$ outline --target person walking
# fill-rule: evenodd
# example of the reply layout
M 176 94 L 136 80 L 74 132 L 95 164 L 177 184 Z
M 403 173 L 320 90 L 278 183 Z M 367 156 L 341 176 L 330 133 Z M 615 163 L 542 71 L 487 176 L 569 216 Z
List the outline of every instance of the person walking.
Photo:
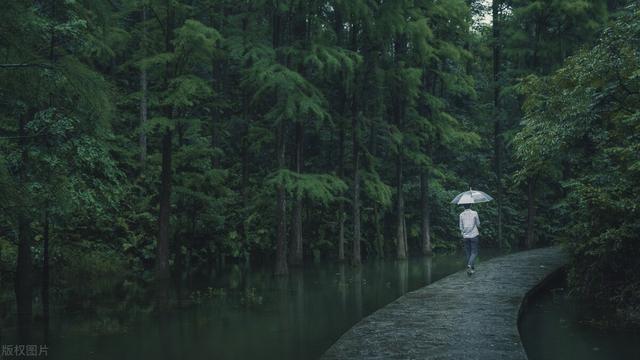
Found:
M 459 227 L 463 237 L 465 253 L 466 253 L 467 272 L 468 276 L 474 274 L 475 270 L 474 264 L 478 253 L 479 232 L 478 228 L 480 224 L 479 216 L 476 211 L 472 210 L 470 204 L 463 204 L 464 210 L 459 216 Z

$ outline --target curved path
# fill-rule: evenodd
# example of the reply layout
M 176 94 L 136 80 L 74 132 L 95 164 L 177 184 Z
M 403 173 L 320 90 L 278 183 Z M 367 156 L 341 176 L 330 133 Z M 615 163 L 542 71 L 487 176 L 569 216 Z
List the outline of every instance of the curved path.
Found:
M 521 343 L 517 325 L 520 308 L 527 295 L 553 273 L 566 263 L 566 256 L 558 246 L 516 253 L 479 263 L 475 276 L 469 277 L 461 271 L 415 291 L 408 293 L 362 320 L 347 332 L 323 355 L 323 359 L 483 359 L 489 360 L 506 359 L 527 359 Z

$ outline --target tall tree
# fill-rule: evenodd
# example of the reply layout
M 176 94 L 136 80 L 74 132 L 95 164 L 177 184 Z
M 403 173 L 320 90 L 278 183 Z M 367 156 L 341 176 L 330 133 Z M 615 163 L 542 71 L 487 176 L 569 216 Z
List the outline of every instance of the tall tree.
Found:
M 502 0 L 493 0 L 492 3 L 492 60 L 493 104 L 494 128 L 493 138 L 494 157 L 494 168 L 496 183 L 497 223 L 497 242 L 502 248 L 503 244 L 503 215 L 502 206 L 503 200 L 502 167 L 502 113 L 500 109 L 500 97 L 501 89 L 500 78 L 501 70 L 503 41 L 501 37 L 502 16 L 504 5 Z
M 156 250 L 155 277 L 158 288 L 158 303 L 160 307 L 166 306 L 167 296 L 166 284 L 170 274 L 169 263 L 169 246 L 173 173 L 172 175 L 173 138 L 176 131 L 181 138 L 186 127 L 193 106 L 212 94 L 210 83 L 202 77 L 197 75 L 202 62 L 211 63 L 220 34 L 216 30 L 188 17 L 187 8 L 175 3 L 170 2 L 165 4 L 149 4 L 156 17 L 156 39 L 161 40 L 161 51 L 150 54 L 139 61 L 139 66 L 144 69 L 153 69 L 158 85 L 153 90 L 158 99 L 154 115 L 147 123 L 150 128 L 159 130 L 161 139 L 161 164 L 159 197 L 158 234 Z

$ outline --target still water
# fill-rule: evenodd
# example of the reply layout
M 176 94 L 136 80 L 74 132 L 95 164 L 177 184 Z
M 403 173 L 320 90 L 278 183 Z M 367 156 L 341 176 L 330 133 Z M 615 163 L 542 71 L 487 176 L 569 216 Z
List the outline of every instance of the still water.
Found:
M 583 322 L 594 309 L 568 296 L 566 288 L 566 281 L 565 277 L 560 277 L 533 298 L 525 310 L 520 322 L 520 330 L 524 346 L 528 356 L 529 360 L 570 360 L 574 359 L 585 360 L 640 360 L 640 331 L 606 329 L 598 328 Z
M 270 270 L 243 272 L 236 268 L 214 279 L 193 287 L 188 297 L 196 303 L 188 307 L 176 309 L 163 317 L 139 311 L 123 309 L 113 312 L 113 308 L 123 307 L 116 302 L 109 306 L 103 305 L 89 316 L 85 313 L 59 312 L 51 319 L 48 347 L 48 359 L 83 359 L 313 359 L 318 357 L 347 330 L 361 319 L 409 291 L 417 289 L 463 268 L 463 255 L 443 254 L 428 258 L 413 258 L 407 261 L 370 261 L 359 268 L 338 264 L 310 264 L 305 269 L 293 270 L 288 277 L 274 277 Z M 498 254 L 489 250 L 481 250 L 482 261 Z M 10 336 L 3 336 L 3 340 L 10 340 Z

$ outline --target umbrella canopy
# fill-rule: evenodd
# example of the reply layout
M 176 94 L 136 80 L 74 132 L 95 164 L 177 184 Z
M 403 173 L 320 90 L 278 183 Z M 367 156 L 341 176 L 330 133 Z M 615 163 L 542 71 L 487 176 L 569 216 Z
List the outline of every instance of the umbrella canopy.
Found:
M 470 189 L 469 191 L 462 192 L 453 199 L 451 203 L 461 205 L 466 204 L 470 204 L 486 202 L 493 200 L 493 198 L 487 194 L 481 191 L 473 190 Z

